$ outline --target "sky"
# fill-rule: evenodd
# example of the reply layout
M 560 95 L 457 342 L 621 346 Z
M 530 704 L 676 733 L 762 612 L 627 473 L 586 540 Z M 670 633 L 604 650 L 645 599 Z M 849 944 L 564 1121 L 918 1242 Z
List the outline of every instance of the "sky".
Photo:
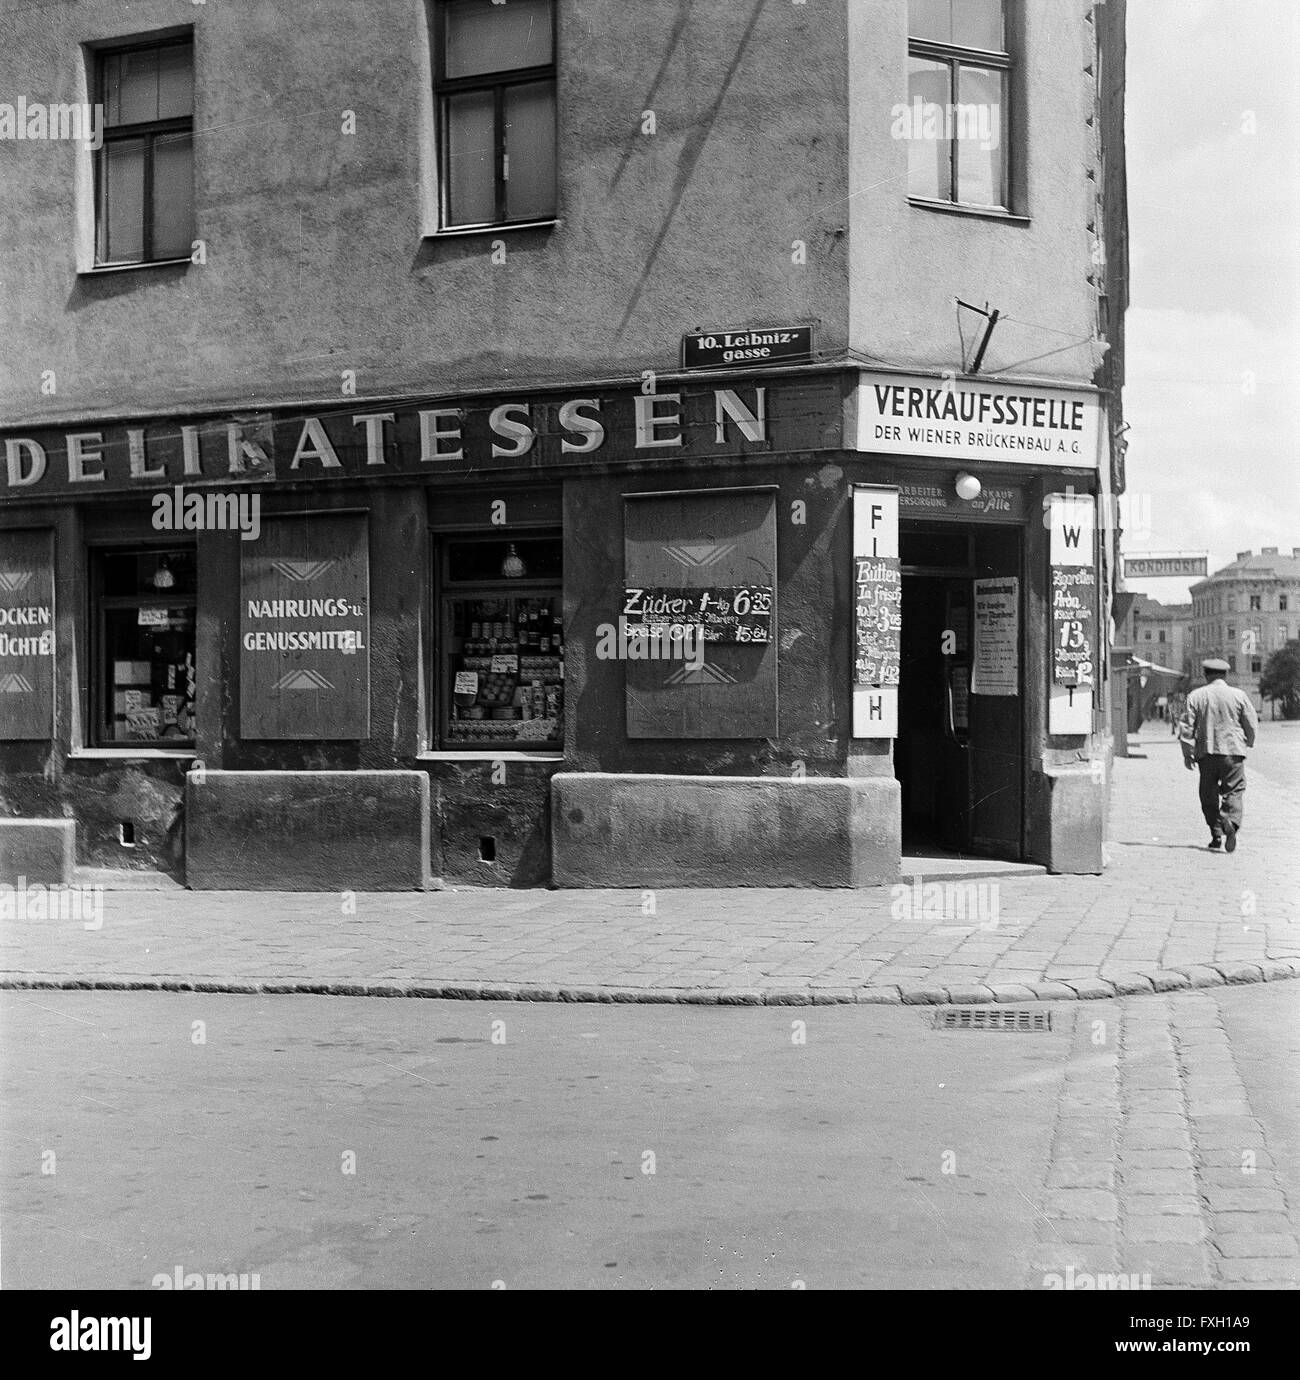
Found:
M 1126 552 L 1208 552 L 1211 573 L 1247 549 L 1300 547 L 1300 103 L 1300 4 L 1295 0 L 1128 0 L 1127 142 L 1131 283 L 1126 339 L 1127 499 L 1123 508 Z M 1167 604 L 1186 601 L 1191 581 L 1143 578 L 1127 585 Z

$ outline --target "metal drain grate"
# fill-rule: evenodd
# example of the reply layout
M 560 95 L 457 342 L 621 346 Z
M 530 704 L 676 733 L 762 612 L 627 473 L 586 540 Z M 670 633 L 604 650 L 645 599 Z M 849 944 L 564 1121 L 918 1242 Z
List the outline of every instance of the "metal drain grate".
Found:
M 1051 1011 L 976 1005 L 940 1010 L 935 1013 L 933 1028 L 941 1030 L 998 1030 L 1031 1032 L 1051 1030 Z

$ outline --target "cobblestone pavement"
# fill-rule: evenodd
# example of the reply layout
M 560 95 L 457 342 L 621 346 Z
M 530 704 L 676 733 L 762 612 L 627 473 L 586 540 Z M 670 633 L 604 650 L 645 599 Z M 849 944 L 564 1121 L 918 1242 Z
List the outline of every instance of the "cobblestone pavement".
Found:
M 1197 992 L 1079 1008 L 1057 1113 L 1038 1225 L 1040 1246 L 1025 1283 L 1035 1288 L 1292 1288 L 1300 1286 L 1300 1252 L 1294 1159 L 1297 1134 L 1295 1057 L 1300 1054 L 1300 1027 L 1294 1002 L 1279 992 L 1258 995 Z M 1248 1090 L 1242 1072 L 1252 1057 L 1272 1064 L 1266 1086 Z
M 1097 878 L 1019 875 L 868 890 L 450 891 L 350 896 L 268 893 L 108 892 L 101 927 L 89 930 L 81 919 L 0 919 L 0 985 L 218 987 L 231 990 L 291 990 L 563 1000 L 719 1001 L 744 1003 L 975 1002 L 1089 998 L 1277 979 L 1300 974 L 1300 784 L 1286 768 L 1300 742 L 1300 725 L 1265 724 L 1251 765 L 1241 846 L 1233 855 L 1208 853 L 1193 782 L 1171 737 L 1156 731 L 1134 744 L 1135 757 L 1116 760 L 1107 871 Z

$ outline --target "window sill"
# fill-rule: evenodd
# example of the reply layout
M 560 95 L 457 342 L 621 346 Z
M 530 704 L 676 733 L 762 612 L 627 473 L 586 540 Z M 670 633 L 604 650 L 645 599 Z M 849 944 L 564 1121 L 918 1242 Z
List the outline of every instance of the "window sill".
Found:
M 192 263 L 189 256 L 138 263 L 96 265 L 90 268 L 78 270 L 77 276 L 82 277 L 98 276 L 186 265 Z
M 434 750 L 422 752 L 416 755 L 416 761 L 439 762 L 468 761 L 547 762 L 563 762 L 565 758 L 563 752 L 541 750 L 535 751 L 523 751 L 516 749 L 482 749 Z
M 916 208 L 969 217 L 1009 223 L 1024 227 L 1031 223 L 1030 217 L 1013 213 L 999 208 L 986 207 L 958 202 L 941 201 L 915 197 L 908 197 L 908 203 Z
M 76 749 L 68 753 L 68 761 L 83 760 L 115 761 L 134 760 L 178 760 L 191 761 L 196 759 L 198 754 L 195 748 L 172 749 L 116 747 L 112 748 L 86 748 Z
M 507 232 L 544 228 L 557 227 L 563 222 L 558 218 L 546 218 L 523 222 L 515 222 L 492 225 L 460 228 L 453 227 L 427 232 L 424 239 L 440 239 L 475 236 L 496 235 Z

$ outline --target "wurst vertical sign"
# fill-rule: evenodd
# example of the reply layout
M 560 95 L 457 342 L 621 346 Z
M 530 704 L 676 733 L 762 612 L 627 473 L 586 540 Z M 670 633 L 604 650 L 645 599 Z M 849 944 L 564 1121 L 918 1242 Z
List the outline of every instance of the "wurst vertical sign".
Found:
M 899 495 L 898 488 L 862 485 L 853 487 L 853 559 L 854 621 L 853 733 L 854 738 L 893 738 L 897 736 L 897 708 L 900 671 L 901 616 L 901 576 L 899 554 Z
M 0 532 L 0 741 L 50 740 L 53 733 L 53 717 L 56 641 L 52 530 Z
M 364 513 L 266 518 L 259 541 L 243 549 L 240 599 L 241 737 L 252 740 L 363 740 L 369 738 L 369 591 L 368 526 Z
M 1089 734 L 1092 730 L 1093 694 L 1098 672 L 1097 581 L 1095 559 L 1096 509 L 1091 495 L 1051 494 L 1047 499 L 1050 528 L 1048 601 L 1050 624 L 1049 732 L 1055 734 Z

